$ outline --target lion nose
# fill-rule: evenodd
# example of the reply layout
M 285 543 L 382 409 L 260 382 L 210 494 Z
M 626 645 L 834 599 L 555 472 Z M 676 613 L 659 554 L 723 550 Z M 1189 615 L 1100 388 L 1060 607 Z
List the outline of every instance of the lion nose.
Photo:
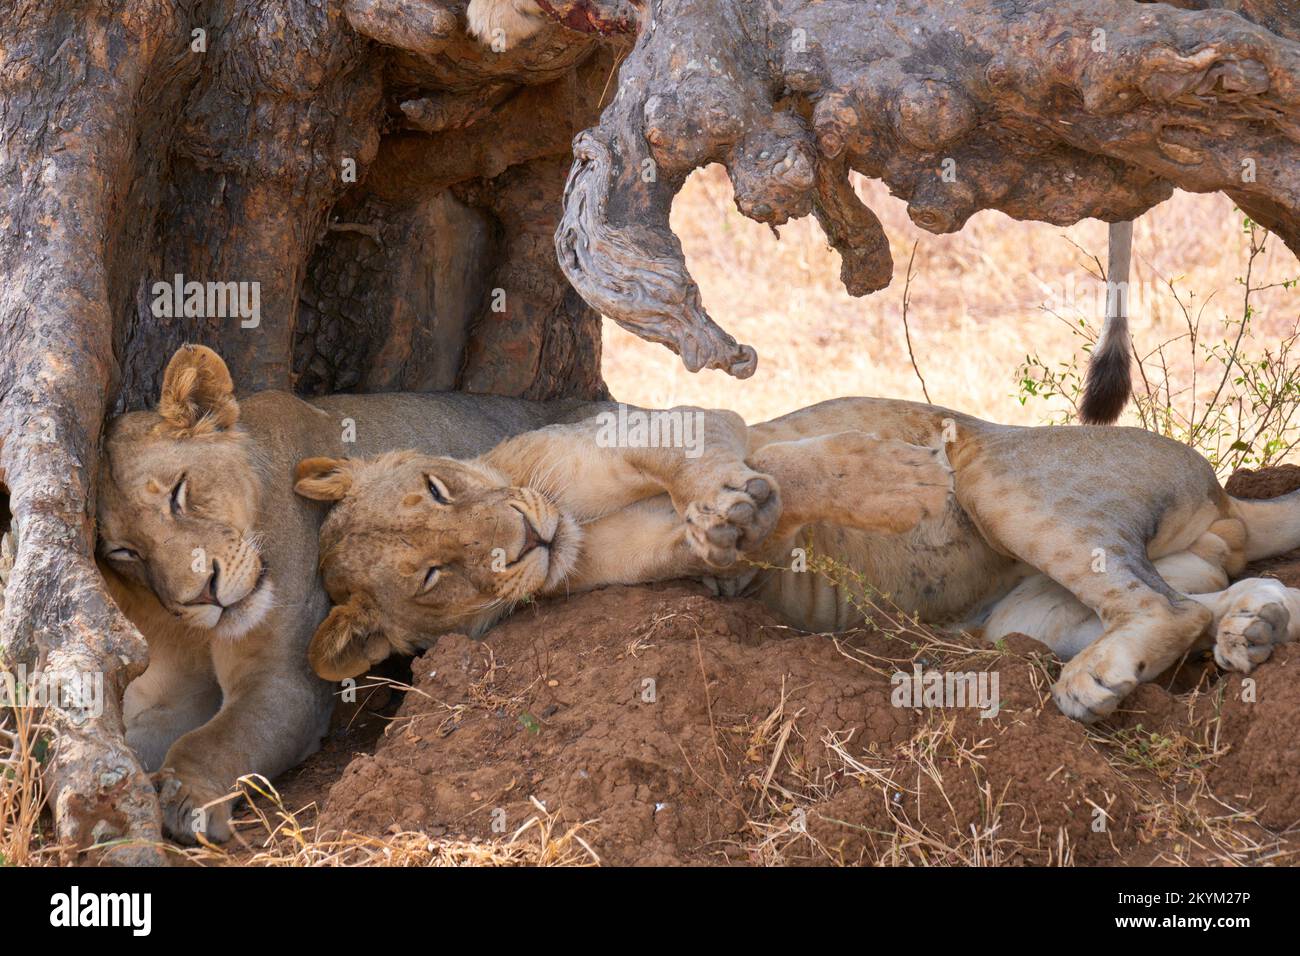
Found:
M 526 517 L 524 518 L 525 536 L 525 540 L 520 552 L 521 556 L 536 547 L 543 546 L 547 544 L 536 530 L 531 521 Z
M 218 562 L 214 559 L 212 564 L 213 569 L 204 590 L 196 603 L 206 604 L 223 607 L 217 595 L 217 591 L 219 583 L 220 567 Z
M 538 547 L 549 548 L 551 541 L 544 538 L 536 528 L 526 512 L 515 503 L 511 503 L 511 507 L 519 513 L 523 522 L 524 538 L 523 544 L 513 560 L 517 561 L 521 559 L 534 549 Z

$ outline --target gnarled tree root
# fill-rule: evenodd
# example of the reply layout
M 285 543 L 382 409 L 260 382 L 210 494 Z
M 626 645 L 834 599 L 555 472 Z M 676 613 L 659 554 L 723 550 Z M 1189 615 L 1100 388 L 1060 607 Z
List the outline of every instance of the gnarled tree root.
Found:
M 132 14 L 110 4 L 87 10 L 74 31 L 59 12 L 34 3 L 0 23 L 0 44 L 7 61 L 0 92 L 8 103 L 21 91 L 26 107 L 21 136 L 5 130 L 3 180 L 15 186 L 4 206 L 5 227 L 0 235 L 0 441 L 0 459 L 17 547 L 0 624 L 0 667 L 13 673 L 21 665 L 42 672 L 65 688 L 92 688 L 102 680 L 102 710 L 88 696 L 57 694 L 46 706 L 42 721 L 54 734 L 43 783 L 52 800 L 58 840 L 70 856 L 97 845 L 108 862 L 161 863 L 159 814 L 151 782 L 124 741 L 121 702 L 126 683 L 144 669 L 145 643 L 110 600 L 93 562 L 92 492 L 100 426 L 113 365 L 104 248 L 111 208 L 121 200 L 135 130 L 130 125 L 104 122 L 104 117 L 131 116 L 151 64 L 181 32 L 170 5 L 158 3 Z M 20 62 L 57 50 L 56 61 L 41 69 L 18 70 Z M 92 84 L 83 81 L 91 63 L 103 71 Z M 113 49 L 111 64 L 100 56 Z
M 721 368 L 742 377 L 753 372 L 755 356 L 708 318 L 667 221 L 672 199 L 692 170 L 715 161 L 726 165 L 741 213 L 774 227 L 813 210 L 843 259 L 842 279 L 850 294 L 861 295 L 887 286 L 892 270 L 887 239 L 846 182 L 849 169 L 883 180 L 904 200 L 916 225 L 935 233 L 956 231 L 979 209 L 999 209 L 1016 218 L 1068 224 L 1086 217 L 1126 221 L 1167 198 L 1173 188 L 1227 192 L 1251 215 L 1300 251 L 1300 10 L 1279 0 L 1243 4 L 1243 13 L 1088 0 L 1036 0 L 1012 5 L 971 0 L 946 4 L 825 2 L 753 3 L 742 0 L 648 0 L 635 49 L 621 68 L 619 94 L 596 127 L 579 135 L 556 244 L 564 273 L 587 301 L 625 327 L 680 353 L 687 368 Z
M 143 407 L 154 400 L 165 359 L 181 342 L 200 341 L 220 349 L 243 389 L 292 388 L 295 342 L 307 386 L 333 387 L 364 369 L 369 388 L 446 387 L 455 383 L 467 347 L 486 355 L 509 354 L 515 333 L 538 340 L 537 329 L 493 328 L 480 349 L 465 332 L 487 297 L 476 281 L 502 271 L 501 249 L 535 248 L 522 277 L 547 281 L 547 307 L 514 313 L 548 333 L 531 382 L 497 357 L 480 365 L 479 387 L 538 395 L 600 393 L 596 315 L 563 285 L 550 254 L 551 219 L 527 237 L 477 245 L 460 235 L 437 236 L 445 262 L 483 260 L 472 274 L 432 283 L 429 263 L 416 260 L 443 224 L 478 215 L 437 194 L 471 180 L 489 207 L 493 190 L 535 159 L 549 157 L 550 202 L 556 205 L 572 133 L 594 121 L 618 45 L 553 26 L 501 55 L 466 36 L 464 0 L 311 0 L 269 4 L 256 0 L 17 0 L 0 20 L 0 138 L 0 226 L 0 467 L 17 547 L 0 622 L 0 667 L 102 681 L 102 710 L 75 699 L 54 699 L 42 715 L 52 743 L 43 775 L 59 842 L 71 860 L 89 849 L 107 862 L 164 862 L 154 787 L 123 739 L 122 692 L 147 664 L 147 646 L 110 600 L 94 563 L 95 477 L 105 411 Z M 180 314 L 155 311 L 153 284 L 180 274 L 184 281 L 249 284 L 260 289 L 260 323 L 227 314 Z M 415 151 L 453 160 L 417 183 L 389 174 L 392 196 L 362 190 L 381 149 L 381 128 L 407 123 L 384 144 L 400 165 L 402 136 L 421 136 Z M 346 245 L 332 243 L 313 261 L 318 239 L 343 235 L 339 228 L 360 230 L 349 235 L 412 245 L 401 257 L 348 262 Z M 356 342 L 339 343 L 337 313 L 360 303 L 348 319 L 374 329 Z M 314 279 L 308 328 L 299 328 L 299 302 L 307 275 Z M 540 100 L 554 104 L 545 115 L 516 108 Z M 444 329 L 431 311 L 445 312 L 456 328 Z M 338 220 L 347 211 L 375 221 Z

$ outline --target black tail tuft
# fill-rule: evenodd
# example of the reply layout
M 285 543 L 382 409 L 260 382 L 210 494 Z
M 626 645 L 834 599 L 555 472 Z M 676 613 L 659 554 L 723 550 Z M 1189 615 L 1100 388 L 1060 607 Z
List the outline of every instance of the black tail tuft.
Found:
M 1081 421 L 1086 424 L 1110 424 L 1117 420 L 1128 401 L 1131 391 L 1131 358 L 1127 335 L 1114 335 L 1107 337 L 1101 348 L 1093 353 L 1087 370 L 1084 392 L 1079 411 Z

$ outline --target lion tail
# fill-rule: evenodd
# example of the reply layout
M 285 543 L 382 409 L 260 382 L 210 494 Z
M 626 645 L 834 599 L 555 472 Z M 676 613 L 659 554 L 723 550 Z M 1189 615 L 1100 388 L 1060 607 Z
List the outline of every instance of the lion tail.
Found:
M 1131 361 L 1127 317 L 1121 315 L 1107 317 L 1099 345 L 1093 353 L 1087 369 L 1084 392 L 1079 411 L 1081 421 L 1086 424 L 1111 424 L 1119 417 L 1129 398 L 1131 390 Z
M 1128 297 L 1133 221 L 1110 223 L 1108 235 L 1109 253 L 1107 272 L 1107 296 L 1105 318 L 1101 334 L 1088 366 L 1082 400 L 1079 409 L 1081 421 L 1086 424 L 1111 424 L 1119 417 L 1131 394 L 1131 371 Z
M 1300 547 L 1300 488 L 1278 497 L 1263 499 L 1231 498 L 1235 512 L 1245 525 L 1247 534 L 1245 551 L 1247 560 L 1251 561 L 1275 556 Z

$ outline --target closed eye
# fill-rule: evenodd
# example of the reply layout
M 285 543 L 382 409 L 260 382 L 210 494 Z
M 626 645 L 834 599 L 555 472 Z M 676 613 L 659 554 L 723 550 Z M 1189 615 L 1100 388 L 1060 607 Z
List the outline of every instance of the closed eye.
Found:
M 420 594 L 426 593 L 436 584 L 442 570 L 440 566 L 431 566 L 427 571 L 422 583 Z
M 140 555 L 132 549 L 123 547 L 112 549 L 106 552 L 105 557 L 109 560 L 122 562 L 135 561 L 140 560 Z
M 187 501 L 187 494 L 188 476 L 183 474 L 172 489 L 170 495 L 170 509 L 173 516 L 179 516 L 184 514 Z
M 427 486 L 430 494 L 436 503 L 446 505 L 451 503 L 451 495 L 445 484 L 432 474 L 428 474 L 426 477 Z

